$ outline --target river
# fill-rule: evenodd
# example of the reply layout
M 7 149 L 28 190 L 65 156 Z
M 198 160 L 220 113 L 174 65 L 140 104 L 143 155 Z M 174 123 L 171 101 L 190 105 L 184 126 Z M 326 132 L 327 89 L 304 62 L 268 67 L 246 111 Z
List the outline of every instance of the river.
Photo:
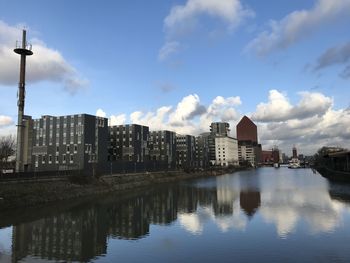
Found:
M 0 213 L 0 262 L 186 262 L 350 262 L 350 185 L 331 183 L 310 169 L 291 169 L 281 168 L 263 168 L 215 177 L 162 185 L 121 195 L 110 195 L 102 197 L 63 203 L 42 208 L 30 208 Z

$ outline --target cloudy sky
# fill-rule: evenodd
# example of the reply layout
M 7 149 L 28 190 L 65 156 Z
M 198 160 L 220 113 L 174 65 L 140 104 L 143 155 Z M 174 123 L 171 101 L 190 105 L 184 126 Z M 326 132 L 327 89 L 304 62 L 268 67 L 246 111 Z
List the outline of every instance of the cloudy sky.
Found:
M 103 4 L 96 1 L 33 1 L 23 9 L 20 1 L 0 0 L 0 135 L 15 133 L 16 99 L 19 65 L 19 57 L 13 51 L 16 41 L 21 38 L 21 29 L 26 28 L 28 38 L 33 46 L 34 55 L 28 58 L 25 113 L 37 118 L 43 115 L 63 115 L 83 113 L 95 114 L 108 117 L 112 124 L 135 123 L 148 125 L 152 130 L 169 129 L 177 132 L 196 135 L 207 130 L 212 121 L 228 121 L 231 125 L 231 133 L 235 137 L 235 125 L 244 114 L 250 117 L 258 124 L 259 139 L 265 149 L 277 145 L 290 156 L 292 146 L 296 145 L 302 153 L 311 154 L 323 145 L 338 145 L 350 148 L 350 93 L 349 89 L 350 73 L 350 15 L 350 0 L 220 0 L 104 1 Z

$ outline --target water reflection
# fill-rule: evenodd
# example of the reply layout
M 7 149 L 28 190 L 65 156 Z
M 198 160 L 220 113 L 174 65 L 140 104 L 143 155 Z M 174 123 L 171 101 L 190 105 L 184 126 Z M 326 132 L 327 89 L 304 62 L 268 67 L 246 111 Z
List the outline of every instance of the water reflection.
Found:
M 205 229 L 214 226 L 223 233 L 246 230 L 253 221 L 262 227 L 272 223 L 275 227 L 278 236 L 285 238 L 296 230 L 299 222 L 306 222 L 310 233 L 331 232 L 338 226 L 342 219 L 342 212 L 347 209 L 350 198 L 338 202 L 339 196 L 345 196 L 337 187 L 331 185 L 325 180 L 307 170 L 294 174 L 285 169 L 260 169 L 256 171 L 250 171 L 191 182 L 170 185 L 154 188 L 138 193 L 120 196 L 111 196 L 94 201 L 85 202 L 55 213 L 42 211 L 40 215 L 29 222 L 23 220 L 15 224 L 12 229 L 12 261 L 26 260 L 33 257 L 49 260 L 72 261 L 89 261 L 107 253 L 107 246 L 109 238 L 132 240 L 144 238 L 150 235 L 150 224 L 174 227 L 172 223 L 178 221 L 181 227 L 190 234 L 201 235 Z M 343 190 L 349 198 L 350 189 Z M 36 214 L 36 210 L 31 210 L 31 214 Z

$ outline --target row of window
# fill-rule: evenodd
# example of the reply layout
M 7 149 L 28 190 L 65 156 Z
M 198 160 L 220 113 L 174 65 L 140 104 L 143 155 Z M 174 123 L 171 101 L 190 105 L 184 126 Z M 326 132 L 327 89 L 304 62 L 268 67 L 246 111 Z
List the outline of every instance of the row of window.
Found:
M 47 161 L 49 165 L 53 163 L 53 160 L 57 165 L 59 162 L 59 157 L 58 155 L 54 156 L 50 155 L 46 156 L 48 155 L 35 155 L 35 166 L 38 167 L 39 161 L 40 156 L 41 156 L 41 164 L 46 164 Z M 73 163 L 74 161 L 74 155 L 63 154 L 61 158 L 61 162 L 64 163 L 68 162 Z

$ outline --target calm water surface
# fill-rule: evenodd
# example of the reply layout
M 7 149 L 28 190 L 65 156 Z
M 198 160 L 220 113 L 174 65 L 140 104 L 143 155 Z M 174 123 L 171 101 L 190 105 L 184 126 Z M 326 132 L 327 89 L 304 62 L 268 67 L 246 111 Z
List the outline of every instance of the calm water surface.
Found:
M 95 200 L 74 202 L 41 209 L 25 209 L 0 213 L 0 262 L 64 262 L 68 261 L 89 262 L 350 262 L 350 185 L 342 185 L 331 183 L 309 169 L 261 168 L 257 170 L 247 171 L 206 179 L 171 184 L 118 196 L 113 195 Z

